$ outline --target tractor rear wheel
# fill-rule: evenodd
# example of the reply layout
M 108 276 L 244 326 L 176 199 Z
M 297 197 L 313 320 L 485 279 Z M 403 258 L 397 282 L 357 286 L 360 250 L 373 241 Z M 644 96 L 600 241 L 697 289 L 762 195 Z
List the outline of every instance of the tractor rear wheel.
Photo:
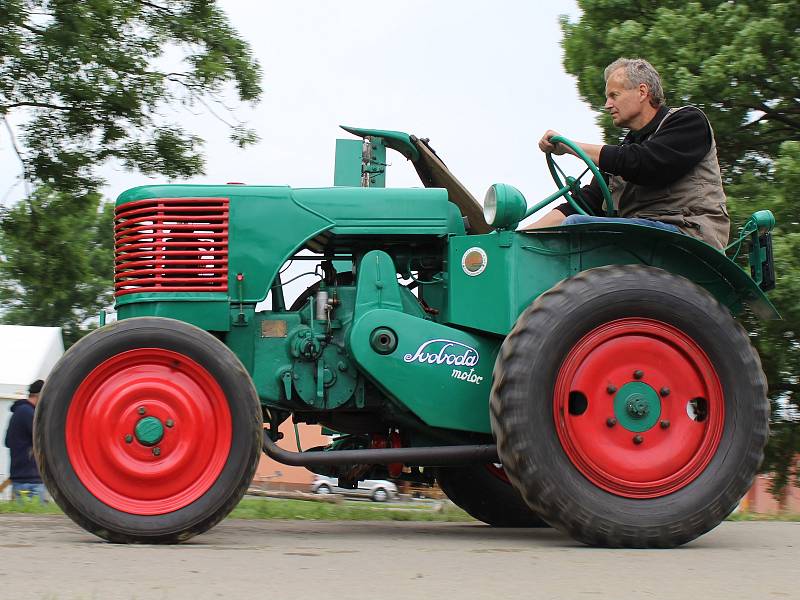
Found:
M 508 479 L 503 468 L 499 465 L 486 464 L 437 469 L 437 481 L 441 489 L 452 502 L 476 519 L 494 527 L 544 527 L 548 526 L 526 503 Z
M 260 457 L 262 422 L 260 405 L 250 377 L 236 356 L 221 342 L 206 331 L 173 319 L 147 317 L 123 320 L 93 332 L 75 344 L 55 367 L 45 385 L 36 413 L 34 436 L 36 457 L 49 492 L 66 514 L 87 530 L 109 541 L 123 543 L 176 543 L 212 528 L 238 504 L 251 480 Z
M 565 280 L 541 296 L 522 314 L 501 348 L 495 367 L 491 401 L 492 426 L 498 441 L 498 453 L 511 480 L 526 500 L 550 524 L 589 545 L 620 547 L 671 547 L 688 542 L 721 523 L 748 490 L 762 460 L 767 437 L 769 409 L 764 374 L 746 333 L 709 293 L 684 278 L 651 267 L 630 265 L 595 268 Z

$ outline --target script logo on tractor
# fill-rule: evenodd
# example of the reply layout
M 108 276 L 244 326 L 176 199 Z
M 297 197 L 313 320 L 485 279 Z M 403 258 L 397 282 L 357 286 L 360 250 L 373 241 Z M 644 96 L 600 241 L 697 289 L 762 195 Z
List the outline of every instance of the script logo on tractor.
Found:
M 420 345 L 414 354 L 405 354 L 403 361 L 409 363 L 417 361 L 423 363 L 440 365 L 444 364 L 451 365 L 473 367 L 479 363 L 479 353 L 472 347 L 462 343 L 445 339 L 435 339 L 429 340 Z
M 450 365 L 461 367 L 474 367 L 478 364 L 480 357 L 476 349 L 463 343 L 445 339 L 434 339 L 422 343 L 414 354 L 405 354 L 403 360 L 408 363 L 415 362 L 437 365 Z M 482 381 L 483 377 L 476 374 L 473 368 L 468 371 L 453 368 L 451 377 L 477 384 Z

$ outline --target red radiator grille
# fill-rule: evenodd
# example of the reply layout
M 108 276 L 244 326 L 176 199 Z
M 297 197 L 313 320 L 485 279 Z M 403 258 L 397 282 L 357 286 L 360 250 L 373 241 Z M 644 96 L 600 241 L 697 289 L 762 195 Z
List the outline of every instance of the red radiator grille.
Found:
M 165 198 L 129 202 L 117 207 L 115 214 L 115 296 L 138 292 L 227 292 L 228 268 L 228 198 Z

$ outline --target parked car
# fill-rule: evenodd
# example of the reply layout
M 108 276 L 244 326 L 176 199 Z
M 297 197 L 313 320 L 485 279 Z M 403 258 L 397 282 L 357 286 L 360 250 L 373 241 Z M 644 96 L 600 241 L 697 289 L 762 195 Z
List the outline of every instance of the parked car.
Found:
M 367 497 L 376 502 L 383 502 L 395 498 L 397 494 L 397 488 L 395 484 L 387 480 L 363 480 L 358 482 L 357 488 L 353 489 L 340 487 L 337 478 L 333 478 L 317 475 L 311 486 L 311 492 L 319 494 L 328 494 L 335 493 L 348 496 L 361 497 Z

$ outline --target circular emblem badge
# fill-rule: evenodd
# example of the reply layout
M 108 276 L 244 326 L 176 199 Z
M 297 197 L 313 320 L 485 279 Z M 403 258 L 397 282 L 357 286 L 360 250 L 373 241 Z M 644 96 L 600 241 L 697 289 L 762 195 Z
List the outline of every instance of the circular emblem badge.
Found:
M 485 270 L 488 261 L 486 252 L 482 248 L 476 247 L 472 247 L 465 252 L 462 257 L 461 263 L 463 271 L 469 276 L 475 276 L 479 275 Z

